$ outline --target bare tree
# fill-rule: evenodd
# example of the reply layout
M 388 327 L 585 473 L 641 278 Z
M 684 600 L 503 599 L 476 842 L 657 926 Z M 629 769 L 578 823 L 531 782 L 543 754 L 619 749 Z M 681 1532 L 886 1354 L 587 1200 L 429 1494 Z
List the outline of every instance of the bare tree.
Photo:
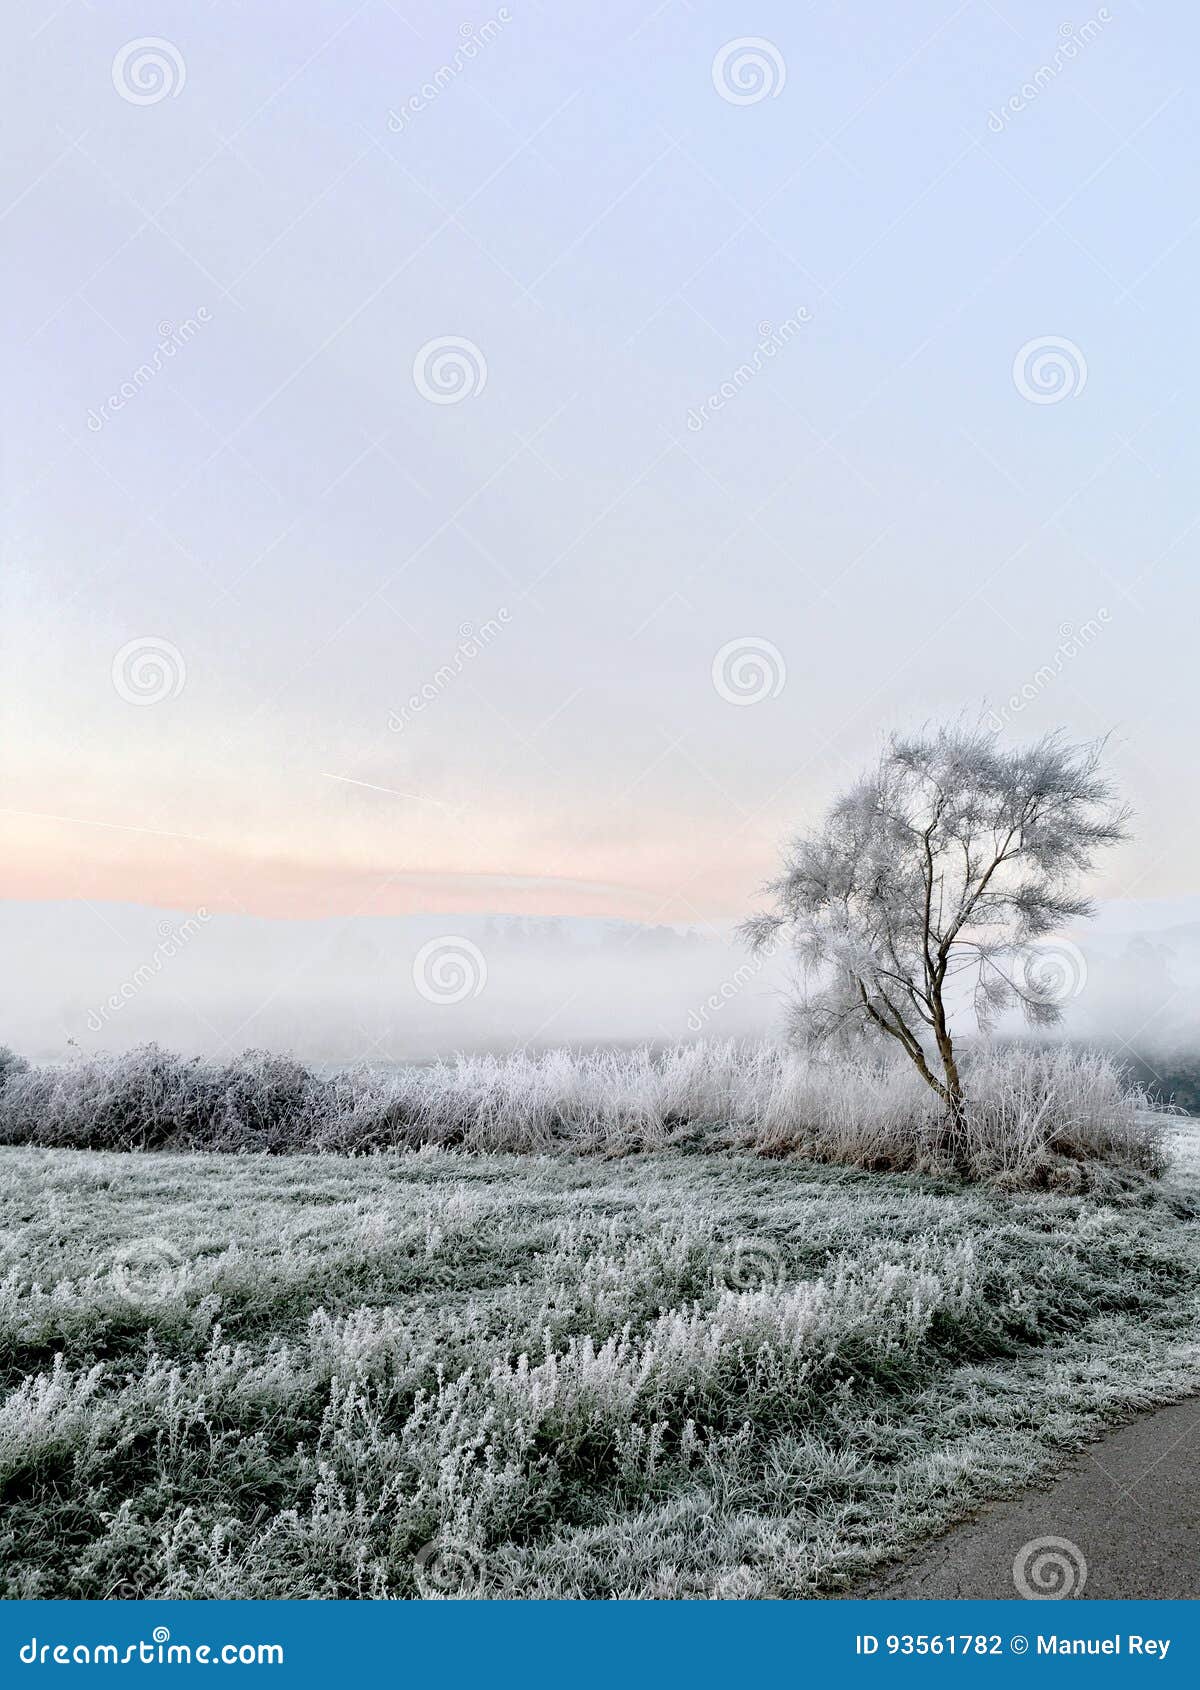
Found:
M 797 1030 L 810 1039 L 867 1032 L 896 1039 L 946 1107 L 943 1146 L 957 1155 L 966 1105 L 947 1001 L 967 988 L 981 1029 L 990 1026 L 1003 1008 L 1018 1002 L 1032 1025 L 1053 1024 L 1062 1013 L 1051 986 L 1026 964 L 1030 944 L 1093 911 L 1077 888 L 1098 850 L 1123 839 L 1129 815 L 1100 768 L 1103 744 L 1073 745 L 1056 733 L 1026 747 L 1005 750 L 985 728 L 955 725 L 912 737 L 891 737 L 877 765 L 836 803 L 818 832 L 795 839 L 785 851 L 785 873 L 768 887 L 775 908 L 748 921 L 742 930 L 757 949 L 783 934 L 792 940 L 811 986 L 794 1009 Z

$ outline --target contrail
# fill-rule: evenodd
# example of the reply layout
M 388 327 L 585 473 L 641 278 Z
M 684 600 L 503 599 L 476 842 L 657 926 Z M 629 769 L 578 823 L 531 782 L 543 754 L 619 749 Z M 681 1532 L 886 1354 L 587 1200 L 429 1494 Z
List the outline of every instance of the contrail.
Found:
M 438 799 L 397 789 L 393 789 L 339 774 L 322 771 L 322 777 L 357 786 L 370 790 L 419 802 L 431 803 L 449 809 L 454 808 Z
M 197 842 L 214 843 L 211 837 L 88 818 L 12 808 L 0 808 L 0 815 L 50 820 L 78 825 L 138 833 L 157 836 L 192 840 Z

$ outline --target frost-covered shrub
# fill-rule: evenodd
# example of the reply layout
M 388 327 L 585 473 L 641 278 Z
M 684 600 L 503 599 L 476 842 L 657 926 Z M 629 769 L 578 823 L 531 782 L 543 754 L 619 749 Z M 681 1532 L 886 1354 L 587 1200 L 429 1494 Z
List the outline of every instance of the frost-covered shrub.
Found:
M 969 1163 L 977 1176 L 994 1176 L 1015 1185 L 1080 1184 L 1079 1165 L 1091 1161 L 1122 1164 L 1153 1175 L 1161 1174 L 1165 1166 L 1164 1143 L 1165 1115 L 1155 1112 L 1147 1094 L 1109 1056 L 1052 1045 L 1032 1048 L 983 1046 L 974 1053 L 968 1069 L 971 1105 L 966 1122 Z
M 103 1149 L 157 1149 L 174 1140 L 187 1142 L 200 1130 L 204 1117 L 201 1062 L 184 1060 L 151 1044 L 117 1058 L 100 1057 L 56 1066 L 34 1067 L 9 1079 L 0 1095 L 0 1131 L 7 1142 Z
M 292 1057 L 250 1050 L 217 1069 L 204 1068 L 206 1094 L 206 1147 L 217 1149 L 284 1151 L 312 1143 L 332 1110 L 329 1085 Z
M 7 1046 L 0 1046 L 0 1090 L 2 1090 L 9 1077 L 27 1071 L 29 1064 L 24 1058 Z
M 1013 1187 L 1061 1184 L 1075 1190 L 1084 1181 L 1081 1164 L 1096 1162 L 1123 1165 L 1152 1176 L 1163 1172 L 1165 1115 L 1154 1111 L 1146 1094 L 1110 1056 L 1053 1045 L 1027 1047 L 979 1043 L 963 1059 L 966 1099 L 961 1152 L 963 1165 L 973 1178 L 998 1180 Z M 842 1059 L 821 1065 L 781 1059 L 764 1088 L 764 1106 L 755 1124 L 735 1134 L 737 1141 L 767 1153 L 794 1153 L 876 1169 L 940 1170 L 942 1105 L 908 1063 L 898 1058 L 882 1066 Z
M 293 1058 L 252 1051 L 224 1064 L 180 1059 L 152 1046 L 121 1056 L 13 1073 L 0 1094 L 0 1140 L 86 1148 L 366 1152 L 429 1145 L 480 1152 L 566 1150 L 621 1155 L 667 1147 L 689 1150 L 737 1146 L 884 1171 L 945 1172 L 940 1102 L 904 1058 L 815 1057 L 782 1045 L 699 1043 L 668 1049 L 469 1056 L 424 1067 L 352 1071 L 321 1078 Z M 1013 1185 L 1080 1185 L 1089 1164 L 1102 1162 L 1150 1173 L 1162 1171 L 1162 1135 L 1145 1097 L 1109 1057 L 1060 1047 L 978 1046 L 963 1056 L 966 1106 L 958 1159 L 960 1171 Z
M 217 1150 L 290 1150 L 312 1142 L 332 1108 L 330 1086 L 293 1058 L 249 1050 L 226 1064 L 181 1058 L 152 1044 L 119 1056 L 100 1056 L 68 1064 L 26 1069 L 11 1075 L 0 1096 L 0 1135 L 6 1142 L 121 1150 L 202 1147 Z

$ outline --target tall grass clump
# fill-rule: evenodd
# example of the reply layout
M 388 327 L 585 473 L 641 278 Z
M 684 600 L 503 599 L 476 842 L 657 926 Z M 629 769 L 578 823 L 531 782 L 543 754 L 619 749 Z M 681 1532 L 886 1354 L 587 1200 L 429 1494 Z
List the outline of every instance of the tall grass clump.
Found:
M 558 1149 L 613 1155 L 664 1149 L 744 1149 L 884 1171 L 946 1172 L 942 1106 L 911 1065 L 900 1057 L 815 1056 L 783 1045 L 698 1042 L 672 1048 L 465 1056 L 427 1066 L 317 1074 L 293 1058 L 250 1051 L 227 1063 L 181 1058 L 155 1047 L 38 1068 L 9 1061 L 0 1083 L 0 1142 L 92 1149 L 365 1153 L 430 1145 L 479 1152 L 541 1152 Z M 1012 1186 L 1080 1187 L 1104 1166 L 1153 1175 L 1163 1171 L 1163 1118 L 1111 1057 L 1061 1046 L 998 1046 L 980 1042 L 963 1056 L 965 1103 L 955 1167 L 969 1178 Z

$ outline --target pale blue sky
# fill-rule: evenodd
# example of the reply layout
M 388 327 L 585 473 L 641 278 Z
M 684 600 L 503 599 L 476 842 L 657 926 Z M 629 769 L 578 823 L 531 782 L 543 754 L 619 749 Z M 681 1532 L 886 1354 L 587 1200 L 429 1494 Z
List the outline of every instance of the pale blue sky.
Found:
M 1115 730 L 1114 763 L 1139 812 L 1138 837 L 1109 867 L 1102 891 L 1139 898 L 1193 893 L 1197 802 L 1191 782 L 1197 524 L 1194 307 L 1200 227 L 1189 191 L 1200 163 L 1191 9 L 1117 5 L 1071 15 L 1026 0 L 818 6 L 637 1 L 474 9 L 438 4 L 116 4 L 23 0 L 9 29 L 0 205 L 6 249 L 3 517 L 4 835 L 12 896 L 111 898 L 271 913 L 528 908 L 678 920 L 739 914 L 773 865 L 777 836 L 814 815 L 885 729 L 1030 691 L 1008 732 Z M 434 404 L 413 379 L 421 348 L 449 336 L 466 342 L 476 393 Z M 743 37 L 757 38 L 778 92 L 737 104 L 717 92 L 713 60 Z M 767 640 L 767 697 L 738 706 L 713 681 L 715 656 Z M 119 91 L 123 48 L 154 36 L 175 93 L 137 104 Z M 773 330 L 805 310 L 808 320 L 698 428 L 687 424 Z M 1056 396 L 1013 380 L 1022 347 L 1056 342 L 1073 391 Z M 498 27 L 401 126 L 388 122 L 490 17 Z M 117 654 L 144 639 L 166 696 L 143 708 Z M 192 319 L 186 345 L 138 382 L 163 333 Z M 1054 67 L 1024 109 L 988 123 L 1042 66 Z M 456 658 L 461 629 L 497 621 L 496 637 Z

